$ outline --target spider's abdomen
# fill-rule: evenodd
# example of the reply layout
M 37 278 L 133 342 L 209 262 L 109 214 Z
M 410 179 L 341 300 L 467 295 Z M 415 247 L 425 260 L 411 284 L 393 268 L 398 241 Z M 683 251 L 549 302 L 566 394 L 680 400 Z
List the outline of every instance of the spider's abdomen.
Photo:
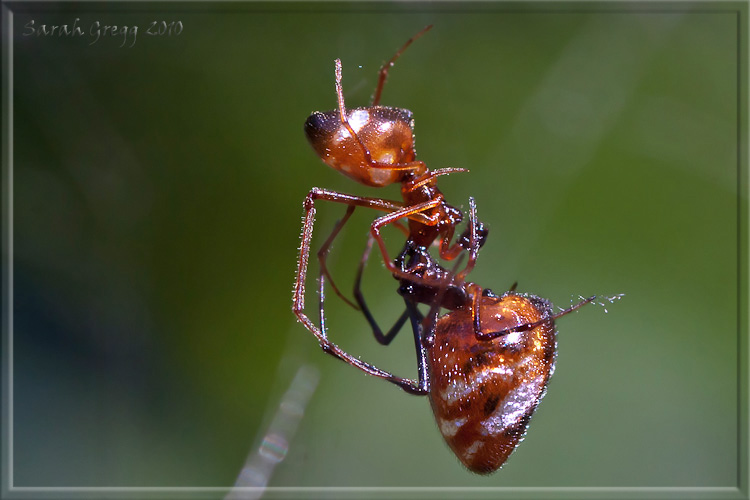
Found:
M 556 343 L 556 333 L 552 320 L 529 330 L 504 334 L 492 340 L 478 340 L 475 335 L 470 310 L 456 310 L 442 316 L 437 323 L 435 343 L 430 350 L 429 365 L 431 376 L 430 400 L 438 426 L 447 443 L 464 465 L 476 473 L 490 473 L 500 468 L 522 439 L 532 415 L 542 397 L 554 367 Z M 548 301 L 533 296 L 508 293 L 500 297 L 482 297 L 480 305 L 483 333 L 497 332 L 553 316 Z

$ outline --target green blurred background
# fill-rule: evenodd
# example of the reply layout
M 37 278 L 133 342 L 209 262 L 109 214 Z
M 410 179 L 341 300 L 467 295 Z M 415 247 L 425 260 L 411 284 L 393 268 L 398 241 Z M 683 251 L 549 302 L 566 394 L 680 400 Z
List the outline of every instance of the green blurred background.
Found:
M 738 479 L 738 217 L 746 192 L 738 188 L 738 10 L 743 5 L 659 4 L 116 4 L 15 4 L 13 22 L 13 484 L 17 486 L 231 486 L 300 364 L 313 363 L 323 375 L 285 458 L 271 479 L 271 486 L 734 486 Z M 359 186 L 321 163 L 306 143 L 301 125 L 311 111 L 335 108 L 333 59 L 342 58 L 348 106 L 367 105 L 380 64 L 427 23 L 436 27 L 406 52 L 393 70 L 381 102 L 415 112 L 418 154 L 431 168 L 466 167 L 472 172 L 440 178 L 449 202 L 466 210 L 471 195 L 491 232 L 472 279 L 500 293 L 517 280 L 520 288 L 566 307 L 580 295 L 625 293 L 624 299 L 606 308 L 588 307 L 560 321 L 558 368 L 524 442 L 500 472 L 484 478 L 465 471 L 441 440 L 426 399 L 410 396 L 323 354 L 290 310 L 303 198 L 312 185 L 368 196 L 399 197 L 397 187 L 378 190 Z M 405 333 L 386 349 L 376 344 L 360 316 L 332 295 L 327 309 L 331 337 L 349 351 L 406 377 L 416 374 L 412 339 Z M 330 260 L 334 276 L 347 292 L 374 213 L 361 209 L 337 242 Z M 393 282 L 373 255 L 366 272 L 366 295 L 383 325 L 395 319 L 402 306 Z M 139 26 L 138 39 L 109 38 L 24 36 L 26 24 L 72 24 L 77 17 L 85 32 L 92 24 Z M 343 213 L 343 206 L 320 205 L 316 245 Z M 151 21 L 182 21 L 180 36 L 148 37 L 144 32 Z M 316 290 L 310 277 L 308 305 L 315 318 Z M 387 235 L 395 251 L 404 239 L 395 230 Z

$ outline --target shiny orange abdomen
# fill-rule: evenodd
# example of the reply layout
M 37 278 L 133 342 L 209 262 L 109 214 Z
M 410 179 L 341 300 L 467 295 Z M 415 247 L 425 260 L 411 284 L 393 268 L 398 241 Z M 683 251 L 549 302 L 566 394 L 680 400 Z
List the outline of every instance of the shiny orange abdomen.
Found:
M 351 135 L 342 122 L 339 110 L 311 113 L 304 126 L 308 140 L 320 158 L 328 165 L 360 183 L 376 187 L 381 187 L 400 182 L 404 174 L 403 170 L 386 168 L 387 166 L 411 163 L 416 159 L 413 131 L 414 122 L 411 111 L 403 109 L 383 106 L 374 106 L 366 108 L 354 108 L 346 111 L 347 120 L 361 142 Z M 372 160 L 386 169 L 369 163 L 362 148 L 363 144 L 367 148 Z
M 431 384 L 429 397 L 438 426 L 447 443 L 464 465 L 475 473 L 490 473 L 502 466 L 524 435 L 531 417 L 545 391 L 546 385 L 553 371 L 556 351 L 556 332 L 553 320 L 524 331 L 507 333 L 491 340 L 477 340 L 474 330 L 470 310 L 450 311 L 438 320 L 434 345 L 430 348 L 429 361 Z M 543 299 L 529 295 L 522 295 L 509 292 L 501 297 L 493 296 L 482 297 L 480 302 L 481 328 L 483 333 L 497 332 L 552 317 L 551 305 Z

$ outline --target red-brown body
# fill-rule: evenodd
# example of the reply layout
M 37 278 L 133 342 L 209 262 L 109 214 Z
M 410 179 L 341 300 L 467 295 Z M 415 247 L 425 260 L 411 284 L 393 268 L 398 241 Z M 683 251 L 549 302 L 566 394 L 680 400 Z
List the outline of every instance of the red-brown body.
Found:
M 373 168 L 371 161 L 384 165 L 410 164 L 416 160 L 413 137 L 413 129 L 414 123 L 411 111 L 403 109 L 383 106 L 373 106 L 366 108 L 353 108 L 346 111 L 347 121 L 360 140 L 353 137 L 342 123 L 339 110 L 311 113 L 305 124 L 305 131 L 310 143 L 322 160 L 328 165 L 360 183 L 371 186 L 380 187 L 399 182 L 406 176 L 403 169 Z M 366 157 L 362 144 L 366 147 L 371 156 L 370 160 Z M 413 175 L 413 167 L 408 170 L 408 175 Z
M 556 346 L 556 333 L 549 302 L 534 296 L 509 293 L 499 297 L 481 297 L 482 332 L 500 331 L 550 318 L 550 322 L 544 322 L 531 329 L 506 334 L 489 341 L 477 339 L 472 324 L 470 311 L 465 309 L 452 311 L 440 317 L 436 328 L 435 343 L 430 349 L 428 362 L 431 384 L 429 396 L 438 427 L 449 446 L 465 466 L 476 473 L 490 473 L 502 466 L 524 435 L 530 419 L 545 391 L 546 385 L 554 369 Z
M 401 201 L 359 196 L 313 187 L 305 199 L 301 243 L 293 295 L 293 310 L 299 321 L 313 334 L 325 352 L 366 373 L 391 382 L 410 394 L 429 396 L 437 424 L 448 445 L 467 468 L 476 473 L 490 473 L 500 468 L 522 439 L 532 415 L 542 397 L 554 367 L 556 344 L 555 320 L 594 300 L 593 296 L 555 314 L 550 303 L 535 296 L 508 292 L 499 297 L 467 279 L 489 232 L 477 218 L 475 201 L 469 197 L 468 224 L 463 234 L 455 235 L 456 228 L 463 220 L 463 212 L 448 204 L 437 186 L 437 177 L 466 170 L 459 168 L 430 169 L 415 156 L 413 115 L 410 110 L 379 105 L 381 93 L 390 68 L 403 51 L 417 38 L 430 29 L 430 25 L 406 42 L 381 69 L 372 102 L 368 107 L 347 109 L 344 102 L 341 60 L 335 60 L 335 81 L 338 109 L 312 113 L 305 123 L 306 137 L 323 162 L 361 184 L 377 188 L 400 183 Z M 351 355 L 329 339 L 325 326 L 325 288 L 326 280 L 340 297 L 363 313 L 379 343 L 387 346 L 406 322 L 410 319 L 417 353 L 417 380 L 399 377 Z M 331 245 L 357 206 L 385 212 L 371 223 L 367 245 L 360 262 L 354 288 L 355 306 L 335 285 L 325 264 Z M 378 245 L 386 268 L 398 281 L 406 310 L 389 331 L 383 332 L 368 309 L 359 282 L 374 241 Z M 305 288 L 317 202 L 322 200 L 347 205 L 347 210 L 317 253 L 320 269 L 318 282 L 320 325 L 316 325 L 305 312 Z M 392 261 L 380 230 L 389 224 L 400 228 L 407 236 L 404 247 Z M 459 262 L 447 270 L 430 252 L 437 245 L 439 258 L 450 261 L 468 254 L 464 268 L 459 270 Z M 418 307 L 419 303 L 430 307 L 426 316 Z M 441 309 L 451 311 L 439 317 Z

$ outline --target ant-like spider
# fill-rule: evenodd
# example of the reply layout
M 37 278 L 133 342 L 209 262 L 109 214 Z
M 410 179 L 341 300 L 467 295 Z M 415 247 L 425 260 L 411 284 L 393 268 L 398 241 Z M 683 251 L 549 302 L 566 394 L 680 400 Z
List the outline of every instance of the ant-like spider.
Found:
M 463 221 L 463 212 L 447 203 L 437 186 L 438 176 L 467 170 L 459 168 L 447 168 L 431 171 L 415 156 L 412 111 L 378 105 L 390 68 L 408 46 L 432 27 L 428 26 L 406 42 L 380 70 L 377 86 L 370 107 L 347 109 L 343 98 L 341 60 L 335 59 L 337 110 L 313 113 L 304 124 L 309 143 L 325 163 L 364 185 L 380 187 L 399 182 L 403 202 L 345 194 L 320 188 L 311 189 L 304 202 L 305 215 L 293 297 L 293 311 L 326 352 L 371 375 L 383 378 L 412 394 L 428 395 L 441 433 L 461 461 L 473 472 L 488 473 L 498 469 L 518 444 L 544 391 L 554 366 L 557 341 L 554 320 L 596 300 L 593 296 L 554 314 L 551 303 L 534 295 L 515 293 L 515 285 L 501 296 L 466 280 L 488 235 L 487 229 L 477 220 L 475 202 L 471 197 L 467 229 L 452 242 L 457 226 Z M 401 378 L 350 355 L 327 338 L 324 306 L 326 277 L 337 294 L 354 308 L 361 309 L 380 344 L 388 345 L 409 318 L 412 323 L 418 362 L 418 380 Z M 334 240 L 357 206 L 373 208 L 387 213 L 372 222 L 369 237 L 355 280 L 355 305 L 336 288 L 326 266 L 326 257 Z M 400 283 L 399 290 L 407 309 L 387 333 L 381 331 L 366 305 L 360 287 L 363 268 L 375 241 L 378 245 L 386 267 Z M 304 313 L 305 286 L 317 199 L 347 204 L 347 211 L 318 251 L 319 266 L 320 327 Z M 391 261 L 381 234 L 383 226 L 394 224 L 408 236 L 402 251 Z M 437 244 L 439 258 L 458 261 L 452 270 L 444 269 L 428 251 Z M 461 271 L 456 270 L 464 251 L 469 259 Z M 426 317 L 418 310 L 418 303 L 430 306 Z M 450 310 L 440 317 L 440 308 Z

